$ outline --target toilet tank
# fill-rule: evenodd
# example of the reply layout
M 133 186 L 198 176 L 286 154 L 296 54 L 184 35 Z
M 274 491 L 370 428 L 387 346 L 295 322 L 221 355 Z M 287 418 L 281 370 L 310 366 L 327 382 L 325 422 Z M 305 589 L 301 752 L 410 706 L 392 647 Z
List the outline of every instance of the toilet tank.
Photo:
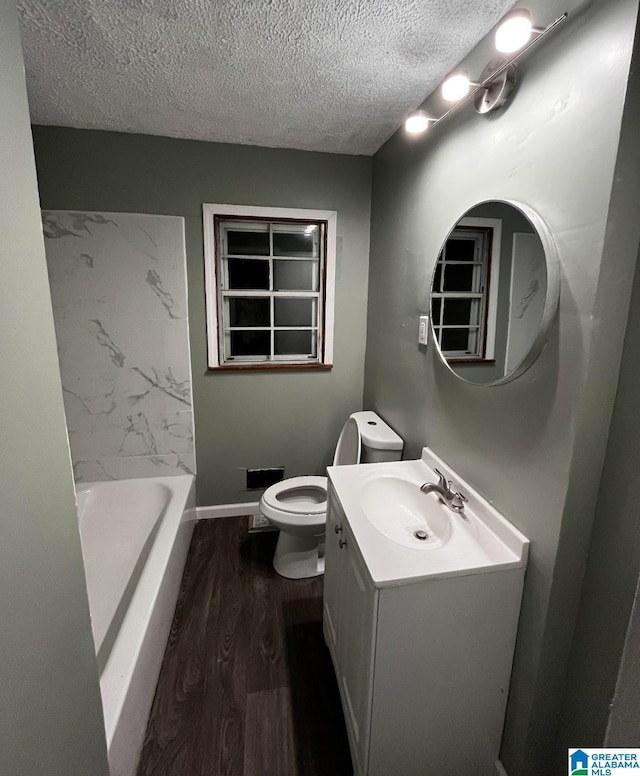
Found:
M 360 411 L 352 414 L 345 425 L 338 441 L 333 464 L 342 465 L 400 460 L 402 455 L 403 441 L 377 414 L 371 411 Z
M 403 441 L 389 425 L 374 412 L 370 411 L 362 411 L 352 415 L 357 424 L 361 440 L 361 463 L 370 463 L 400 460 L 402 456 Z

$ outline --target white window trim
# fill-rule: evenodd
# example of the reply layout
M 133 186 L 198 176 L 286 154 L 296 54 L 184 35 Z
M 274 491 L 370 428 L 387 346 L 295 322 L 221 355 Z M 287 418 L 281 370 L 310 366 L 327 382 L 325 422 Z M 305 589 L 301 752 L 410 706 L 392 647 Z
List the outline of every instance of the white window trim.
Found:
M 487 323 L 484 360 L 493 360 L 495 355 L 495 343 L 497 319 L 498 291 L 502 235 L 502 219 L 474 217 L 462 218 L 457 225 L 469 227 L 483 227 L 492 229 L 492 240 L 489 277 L 489 292 L 487 308 Z
M 207 331 L 208 365 L 209 369 L 221 369 L 229 367 L 221 363 L 218 340 L 218 297 L 216 283 L 216 250 L 214 228 L 214 220 L 215 216 L 257 217 L 269 219 L 292 219 L 316 221 L 326 221 L 327 225 L 325 266 L 326 280 L 324 303 L 324 340 L 322 358 L 308 367 L 328 367 L 333 365 L 336 245 L 337 227 L 337 211 L 299 209 L 204 203 L 203 210 L 206 318 Z M 255 368 L 273 368 L 278 362 L 263 363 L 252 361 L 251 366 Z M 287 366 L 285 361 L 281 366 Z

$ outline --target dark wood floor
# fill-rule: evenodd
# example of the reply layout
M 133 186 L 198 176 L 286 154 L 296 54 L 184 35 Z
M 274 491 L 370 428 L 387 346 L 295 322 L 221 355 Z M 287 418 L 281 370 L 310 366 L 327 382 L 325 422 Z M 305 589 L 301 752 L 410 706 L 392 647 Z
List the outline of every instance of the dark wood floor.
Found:
M 273 571 L 272 559 L 277 533 L 248 534 L 246 518 L 204 520 L 196 525 L 176 611 L 152 709 L 137 776 L 340 776 L 352 773 L 345 728 L 335 677 L 322 634 L 322 577 L 306 580 L 284 580 Z

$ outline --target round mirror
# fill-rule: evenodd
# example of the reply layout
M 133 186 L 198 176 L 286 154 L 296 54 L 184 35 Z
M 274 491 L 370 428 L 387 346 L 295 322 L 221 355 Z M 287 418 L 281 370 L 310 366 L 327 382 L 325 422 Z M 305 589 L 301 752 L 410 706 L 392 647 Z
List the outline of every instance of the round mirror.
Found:
M 431 331 L 441 359 L 459 378 L 474 384 L 495 385 L 510 381 L 525 371 L 535 360 L 543 348 L 557 310 L 559 295 L 559 272 L 556 251 L 551 235 L 540 217 L 526 205 L 503 201 L 488 201 L 478 204 L 466 212 L 451 229 L 440 250 L 432 277 L 430 300 Z

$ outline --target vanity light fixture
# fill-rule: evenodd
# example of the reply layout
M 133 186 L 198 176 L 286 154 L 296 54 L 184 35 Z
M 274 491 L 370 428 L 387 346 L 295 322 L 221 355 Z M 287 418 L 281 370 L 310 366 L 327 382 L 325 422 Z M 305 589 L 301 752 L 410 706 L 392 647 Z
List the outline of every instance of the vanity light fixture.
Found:
M 419 110 L 410 115 L 405 122 L 406 131 L 412 134 L 419 134 L 425 131 L 429 128 L 429 121 L 433 122 L 434 120 L 429 118 L 426 112 L 427 111 Z
M 533 27 L 532 25 L 530 12 L 524 8 L 521 8 L 510 11 L 504 18 L 496 30 L 495 37 L 495 46 L 497 50 L 502 53 L 514 53 L 524 47 L 529 41 L 533 33 L 539 35 L 544 32 L 544 28 Z
M 441 92 L 442 96 L 446 101 L 453 102 L 457 102 L 467 96 L 472 86 L 480 86 L 476 82 L 471 82 L 466 72 L 462 71 L 457 71 L 448 75 L 441 87 Z
M 405 123 L 405 130 L 412 134 L 418 134 L 446 119 L 470 98 L 474 96 L 474 105 L 478 113 L 485 113 L 506 105 L 515 85 L 515 62 L 534 47 L 540 41 L 569 16 L 566 12 L 545 28 L 533 27 L 530 12 L 525 8 L 511 10 L 502 20 L 495 32 L 495 47 L 501 53 L 514 54 L 509 58 L 499 58 L 488 63 L 477 82 L 470 80 L 467 73 L 461 69 L 453 72 L 442 82 L 441 91 L 444 100 L 456 103 L 439 118 L 430 118 L 425 110 L 419 110 L 409 115 Z

